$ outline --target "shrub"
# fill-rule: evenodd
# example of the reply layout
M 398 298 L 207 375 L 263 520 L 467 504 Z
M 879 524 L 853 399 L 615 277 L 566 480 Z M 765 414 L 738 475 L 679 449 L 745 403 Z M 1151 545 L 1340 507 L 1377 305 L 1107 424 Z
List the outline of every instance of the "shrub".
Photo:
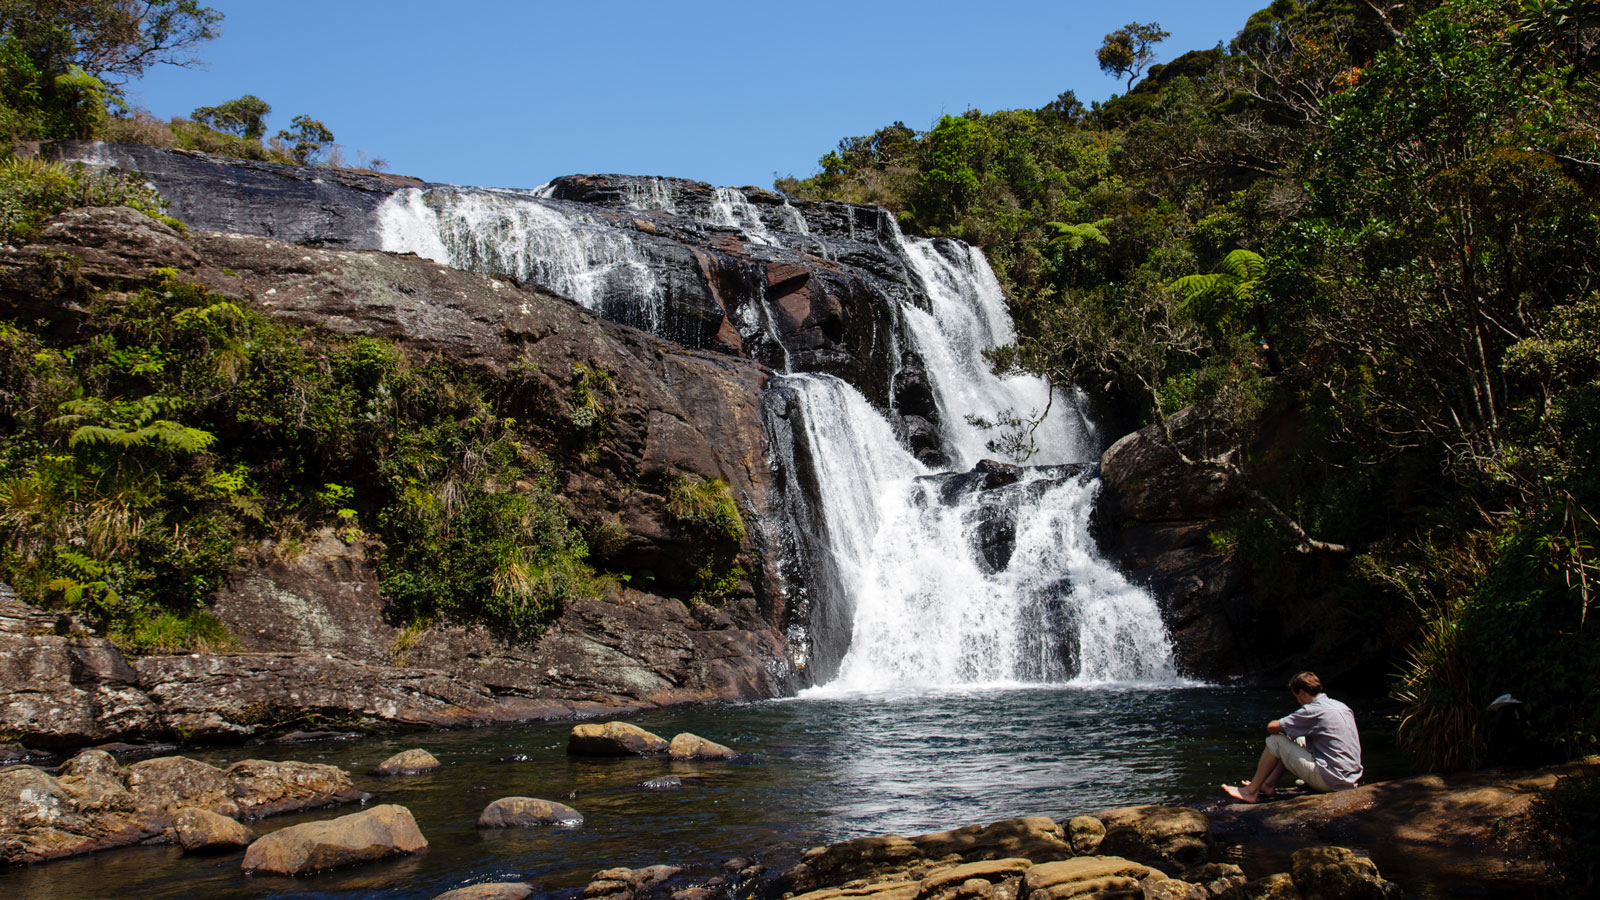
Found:
M 161 197 L 134 175 L 91 171 L 80 165 L 69 165 L 32 159 L 14 158 L 0 163 L 0 241 L 21 242 L 32 238 L 42 220 L 68 209 L 97 206 L 128 206 L 181 229 L 181 224 L 164 215 L 165 204 Z
M 669 487 L 668 500 L 668 512 L 675 520 L 715 540 L 738 544 L 744 540 L 746 533 L 745 525 L 727 482 L 719 478 L 709 481 L 691 475 L 675 477 Z

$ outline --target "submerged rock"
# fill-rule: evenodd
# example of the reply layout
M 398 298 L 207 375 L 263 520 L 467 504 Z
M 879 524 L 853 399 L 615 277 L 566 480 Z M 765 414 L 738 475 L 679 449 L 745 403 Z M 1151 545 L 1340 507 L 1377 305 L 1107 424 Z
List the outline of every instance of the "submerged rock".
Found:
M 739 754 L 730 748 L 690 733 L 680 733 L 672 739 L 668 751 L 671 758 L 677 760 L 729 760 L 737 758 Z
M 420 853 L 427 850 L 428 843 L 419 830 L 411 813 L 404 807 L 390 804 L 334 819 L 291 826 L 259 838 L 246 851 L 241 870 L 247 873 L 299 875 L 345 866 L 374 862 L 391 856 Z
M 492 802 L 481 813 L 477 821 L 478 828 L 532 827 L 546 825 L 581 825 L 585 817 L 578 811 L 561 803 L 528 797 L 507 797 Z
M 677 776 L 663 776 L 642 782 L 639 786 L 646 789 L 653 790 L 665 790 L 681 788 L 683 785 L 681 778 Z
M 671 747 L 668 741 L 639 727 L 623 722 L 607 722 L 603 723 L 581 723 L 573 727 L 569 736 L 568 753 L 573 755 L 616 756 L 645 755 L 666 752 Z
M 435 771 L 441 767 L 439 760 L 426 750 L 417 748 L 396 753 L 373 769 L 370 774 L 377 776 L 396 776 L 420 774 Z
M 666 865 L 656 865 L 638 869 L 619 867 L 598 871 L 585 888 L 582 896 L 588 900 L 603 898 L 607 900 L 638 900 L 648 894 L 651 890 L 680 873 L 682 868 Z
M 517 882 L 474 884 L 473 885 L 452 890 L 435 897 L 434 900 L 524 900 L 532 894 L 533 888 L 529 884 Z

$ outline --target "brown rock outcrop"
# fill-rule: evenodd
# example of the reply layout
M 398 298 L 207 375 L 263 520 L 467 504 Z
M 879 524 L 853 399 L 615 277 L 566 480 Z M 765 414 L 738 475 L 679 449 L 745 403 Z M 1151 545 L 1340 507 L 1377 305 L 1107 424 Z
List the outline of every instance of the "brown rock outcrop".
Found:
M 222 852 L 245 848 L 257 838 L 255 832 L 235 820 L 204 809 L 186 807 L 178 812 L 174 819 L 173 830 L 179 845 L 188 853 L 213 852 Z
M 1542 889 L 1550 876 L 1531 850 L 1535 843 L 1528 814 L 1536 798 L 1562 776 L 1585 771 L 1600 772 L 1600 756 L 1538 771 L 1495 771 L 1418 776 L 1371 784 L 1329 794 L 1315 794 L 1256 805 L 1230 804 L 1208 810 L 1216 836 L 1226 841 L 1317 842 L 1344 844 L 1368 854 L 1378 867 L 1401 866 L 1426 869 L 1438 880 L 1483 885 L 1509 893 L 1532 893 Z
M 223 769 L 183 757 L 168 757 L 146 760 L 124 768 L 102 751 L 90 750 L 65 763 L 57 777 L 25 764 L 0 770 L 0 865 L 36 862 L 137 843 L 184 840 L 185 822 L 200 828 L 214 815 L 229 819 L 297 811 L 364 799 L 368 796 L 351 788 L 348 775 L 335 767 L 291 762 L 245 761 Z M 214 833 L 224 829 L 204 828 Z
M 236 737 L 286 729 L 312 717 L 339 720 L 347 727 L 460 725 L 582 715 L 679 702 L 767 697 L 786 691 L 794 672 L 783 630 L 788 612 L 760 518 L 768 512 L 767 456 L 758 399 L 768 373 L 757 364 L 720 354 L 690 351 L 598 317 L 548 293 L 406 256 L 308 249 L 259 237 L 199 232 L 181 237 L 164 225 L 125 209 L 76 210 L 47 224 L 37 244 L 0 250 L 0 314 L 72 323 L 93 290 L 139 283 L 155 266 L 180 266 L 184 275 L 298 325 L 394 339 L 412 353 L 443 353 L 517 382 L 518 402 L 566 476 L 561 492 L 582 529 L 607 531 L 604 564 L 654 572 L 658 593 L 628 589 L 571 604 L 536 643 L 514 646 L 481 629 L 441 625 L 405 638 L 385 620 L 370 548 L 317 537 L 305 554 L 281 556 L 270 546 L 233 575 L 215 610 L 240 639 L 246 653 L 125 659 L 113 646 L 64 618 L 27 608 L 0 614 L 0 730 L 21 733 L 30 747 L 65 746 L 136 737 Z M 680 527 L 666 509 L 669 488 L 680 477 L 724 480 L 752 526 L 734 561 L 754 575 L 722 609 L 691 609 L 669 593 L 686 592 L 707 539 Z M 573 424 L 569 381 L 579 365 L 610 374 L 609 424 L 597 439 Z M 44 260 L 85 260 L 60 272 Z
M 1099 812 L 1094 815 L 1105 825 L 1105 835 L 1096 848 L 1097 853 L 1126 857 L 1157 868 L 1172 876 L 1186 869 L 1206 863 L 1214 843 L 1210 833 L 1210 823 L 1206 816 L 1192 809 L 1177 807 L 1141 806 Z

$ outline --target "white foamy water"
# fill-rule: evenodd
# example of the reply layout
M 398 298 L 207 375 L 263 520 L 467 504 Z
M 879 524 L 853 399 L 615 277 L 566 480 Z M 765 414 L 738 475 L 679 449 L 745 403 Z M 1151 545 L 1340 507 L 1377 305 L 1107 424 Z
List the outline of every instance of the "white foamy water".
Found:
M 744 193 L 735 188 L 715 188 L 714 200 L 709 209 L 711 224 L 739 229 L 751 243 L 775 247 L 779 243 L 761 219 L 759 212 L 749 201 Z
M 833 595 L 850 603 L 850 642 L 835 676 L 807 696 L 1028 683 L 1120 684 L 1175 681 L 1171 646 L 1153 599 L 1100 557 L 1089 528 L 1098 481 L 1069 475 L 1060 469 L 1029 468 L 1018 483 L 983 491 L 947 487 L 894 441 L 887 427 L 864 427 L 857 419 L 882 417 L 849 387 L 804 375 L 796 378 L 821 507 L 812 518 L 822 522 L 826 575 L 840 580 Z M 965 244 L 904 238 L 896 232 L 893 239 L 928 295 L 930 310 L 908 307 L 901 311 L 915 348 L 922 358 L 940 412 L 940 428 L 956 459 L 956 474 L 996 454 L 987 444 L 996 434 L 970 422 L 968 417 L 1036 419 L 1034 464 L 1089 462 L 1096 451 L 1094 437 L 1072 398 L 1051 398 L 1049 385 L 1039 377 L 994 375 L 981 351 L 1016 339 L 1000 287 L 982 254 Z
M 382 250 L 412 253 L 460 269 L 509 275 L 541 285 L 592 310 L 613 312 L 612 316 L 657 334 L 662 324 L 665 289 L 629 233 L 569 212 L 533 192 L 429 190 L 407 189 L 392 196 L 378 211 Z M 670 201 L 659 181 L 646 185 L 631 185 L 645 202 Z M 614 303 L 626 304 L 626 314 L 618 315 Z

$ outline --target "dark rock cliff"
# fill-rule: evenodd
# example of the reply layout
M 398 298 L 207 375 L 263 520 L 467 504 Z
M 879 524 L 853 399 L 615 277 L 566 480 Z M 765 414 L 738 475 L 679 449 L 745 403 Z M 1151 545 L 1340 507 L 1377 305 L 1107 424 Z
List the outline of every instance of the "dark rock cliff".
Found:
M 674 526 L 664 498 L 671 478 L 687 475 L 725 479 L 746 516 L 759 526 L 767 512 L 770 484 L 758 401 L 768 373 L 758 364 L 723 354 L 692 351 L 602 319 L 549 293 L 407 256 L 301 247 L 255 236 L 200 231 L 185 237 L 129 209 L 72 211 L 48 223 L 36 245 L 0 249 L 0 314 L 71 325 L 80 301 L 92 291 L 136 282 L 163 265 L 292 323 L 344 333 L 388 337 L 414 352 L 448 354 L 505 377 L 514 369 L 526 418 L 567 476 L 561 490 L 575 519 L 586 528 L 609 522 L 626 534 L 616 552 L 638 567 L 654 566 L 662 594 L 621 588 L 602 600 L 575 602 L 534 645 L 513 647 L 480 630 L 444 626 L 403 636 L 385 621 L 368 549 L 328 538 L 297 554 L 269 544 L 236 572 L 215 609 L 241 640 L 245 653 L 127 659 L 106 641 L 7 597 L 0 618 L 0 676 L 8 695 L 0 710 L 0 729 L 42 746 L 138 737 L 247 735 L 315 717 L 361 724 L 448 725 L 545 717 L 685 701 L 773 696 L 789 688 L 793 677 L 782 627 L 788 612 L 765 535 L 754 526 L 740 549 L 740 562 L 753 576 L 723 608 L 689 607 L 669 594 L 686 588 L 695 539 Z M 603 367 L 616 384 L 612 422 L 595 447 L 575 434 L 567 378 L 576 364 Z

